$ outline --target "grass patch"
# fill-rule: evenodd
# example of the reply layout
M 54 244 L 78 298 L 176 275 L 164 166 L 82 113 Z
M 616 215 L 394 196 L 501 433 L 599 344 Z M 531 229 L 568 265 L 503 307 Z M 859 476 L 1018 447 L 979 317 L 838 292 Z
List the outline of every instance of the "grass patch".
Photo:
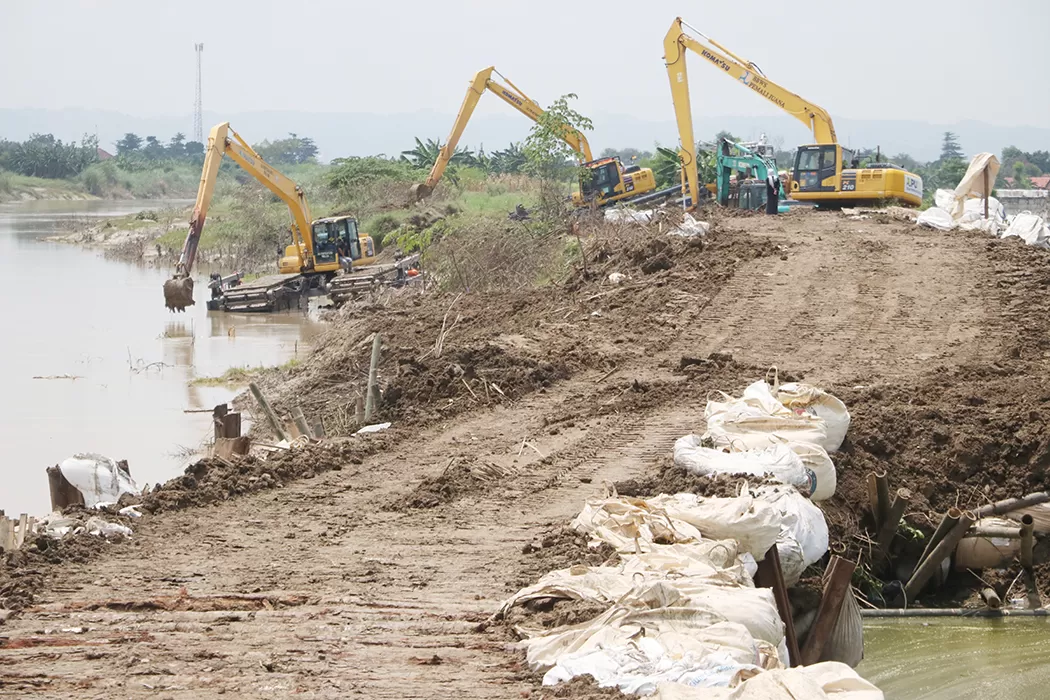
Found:
M 217 377 L 199 377 L 188 382 L 192 386 L 221 386 L 225 387 L 240 386 L 245 386 L 263 373 L 274 371 L 285 371 L 293 369 L 301 365 L 302 361 L 297 358 L 292 358 L 282 364 L 272 367 L 234 367 L 227 370 L 221 375 Z

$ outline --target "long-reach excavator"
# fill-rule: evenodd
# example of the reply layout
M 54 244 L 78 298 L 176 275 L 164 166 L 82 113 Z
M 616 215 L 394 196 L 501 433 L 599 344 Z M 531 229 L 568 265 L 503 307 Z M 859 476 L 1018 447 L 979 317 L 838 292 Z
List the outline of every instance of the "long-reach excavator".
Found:
M 587 139 L 581 132 L 567 126 L 561 138 L 578 154 L 582 166 L 589 172 L 581 178 L 579 191 L 573 193 L 574 206 L 583 207 L 595 203 L 600 207 L 622 200 L 639 198 L 656 192 L 656 179 L 651 169 L 634 166 L 624 167 L 618 158 L 610 157 L 594 159 Z M 471 81 L 453 127 L 426 180 L 412 188 L 415 200 L 428 197 L 440 180 L 454 154 L 461 136 L 481 96 L 489 90 L 533 121 L 538 121 L 544 113 L 542 107 L 496 70 L 493 65 L 478 72 Z M 492 79 L 493 72 L 506 80 L 506 86 Z
M 182 311 L 194 304 L 192 270 L 202 232 L 213 195 L 222 158 L 227 155 L 286 204 L 290 212 L 292 243 L 286 247 L 278 265 L 278 275 L 261 278 L 250 284 L 231 288 L 224 296 L 222 308 L 232 310 L 271 310 L 280 305 L 281 298 L 293 292 L 304 293 L 324 287 L 340 268 L 338 249 L 341 243 L 345 246 L 354 267 L 368 265 L 374 261 L 375 249 L 371 238 L 358 232 L 356 220 L 349 216 L 337 216 L 313 220 L 302 188 L 270 165 L 225 121 L 211 128 L 198 192 L 187 235 L 173 277 L 164 283 L 165 304 L 170 311 Z
M 837 143 L 835 131 L 831 117 L 825 110 L 769 80 L 755 64 L 738 56 L 717 42 L 689 26 L 703 41 L 685 32 L 687 25 L 680 17 L 674 20 L 664 39 L 664 54 L 681 142 L 680 155 L 686 175 L 686 195 L 695 207 L 698 202 L 698 179 L 685 50 L 692 50 L 716 69 L 751 89 L 811 128 L 816 144 L 799 146 L 795 156 L 790 188 L 793 199 L 834 207 L 874 203 L 894 199 L 916 206 L 922 201 L 922 181 L 919 176 L 889 164 L 878 164 L 871 168 L 859 168 L 853 152 Z

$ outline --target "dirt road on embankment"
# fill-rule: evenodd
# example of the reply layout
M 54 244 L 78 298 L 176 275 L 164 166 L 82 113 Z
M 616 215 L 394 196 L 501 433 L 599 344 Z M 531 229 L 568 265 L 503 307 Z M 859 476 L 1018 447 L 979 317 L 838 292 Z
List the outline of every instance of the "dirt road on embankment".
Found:
M 889 470 L 892 483 L 916 491 L 915 512 L 1041 489 L 1050 454 L 1047 312 L 1048 253 L 976 234 L 931 232 L 884 217 L 854 221 L 841 214 L 808 212 L 774 218 L 718 215 L 704 244 L 654 235 L 621 236 L 587 246 L 590 280 L 578 274 L 563 287 L 449 296 L 438 295 L 357 309 L 334 328 L 326 349 L 270 387 L 278 401 L 337 416 L 367 365 L 370 331 L 383 330 L 384 416 L 396 425 L 386 433 L 304 453 L 283 467 L 254 464 L 232 474 L 216 467 L 158 495 L 130 542 L 108 545 L 82 562 L 35 563 L 34 600 L 0 627 L 0 695 L 58 698 L 215 697 L 523 698 L 546 694 L 523 668 L 503 628 L 483 625 L 503 597 L 564 561 L 542 539 L 567 522 L 603 483 L 644 475 L 669 453 L 674 439 L 702 425 L 705 398 L 714 390 L 737 392 L 776 365 L 782 377 L 802 378 L 839 394 L 854 413 L 850 437 L 838 456 L 839 493 L 823 505 L 835 536 L 848 538 L 864 499 L 863 476 L 875 465 Z M 433 350 L 444 320 L 448 330 L 440 356 Z M 614 270 L 630 277 L 618 287 L 605 282 Z

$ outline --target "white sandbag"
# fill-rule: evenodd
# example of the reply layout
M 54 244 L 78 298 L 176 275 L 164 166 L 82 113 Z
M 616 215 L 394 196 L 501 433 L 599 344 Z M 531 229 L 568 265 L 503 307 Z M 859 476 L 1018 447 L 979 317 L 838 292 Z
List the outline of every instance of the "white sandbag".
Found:
M 604 218 L 606 222 L 616 223 L 633 222 L 643 224 L 649 223 L 653 217 L 654 211 L 650 209 L 648 210 L 638 210 L 614 207 L 606 209 L 604 213 Z
M 1019 237 L 1029 245 L 1045 248 L 1050 247 L 1050 228 L 1042 217 L 1028 212 L 1015 215 L 1002 235 L 1003 238 L 1014 237 Z
M 691 687 L 682 683 L 660 683 L 653 698 L 657 700 L 885 700 L 885 696 L 876 686 L 865 680 L 845 664 L 834 662 L 823 662 L 818 664 L 788 669 L 780 669 L 763 672 L 733 688 L 717 688 Z
M 950 212 L 939 207 L 932 207 L 918 214 L 916 222 L 919 226 L 945 231 L 950 231 L 956 227 L 956 223 Z
M 661 509 L 676 523 L 682 523 L 677 529 L 693 528 L 705 538 L 720 540 L 737 540 L 741 551 L 749 552 L 756 560 L 761 561 L 770 547 L 774 545 L 780 532 L 780 514 L 774 505 L 746 493 L 736 498 L 707 498 L 688 493 L 662 495 L 647 500 L 651 507 Z
M 701 436 L 691 434 L 678 439 L 674 446 L 674 461 L 676 465 L 692 473 L 704 476 L 713 476 L 721 474 L 743 474 L 760 477 L 768 474 L 779 481 L 803 489 L 809 489 L 811 479 L 800 457 L 785 445 L 781 444 L 762 449 L 732 452 L 703 447 Z
M 775 397 L 781 404 L 795 412 L 804 412 L 822 419 L 826 423 L 827 441 L 825 448 L 829 453 L 838 450 L 846 436 L 851 420 L 849 412 L 845 405 L 840 399 L 821 389 L 804 383 L 785 383 L 776 390 Z
M 646 500 L 624 497 L 588 499 L 580 513 L 571 524 L 571 528 L 588 535 L 596 542 L 604 542 L 619 552 L 628 553 L 649 552 L 655 544 L 673 544 L 679 542 L 698 542 L 703 538 L 696 527 L 672 518 L 654 499 Z M 773 518 L 774 512 L 770 507 L 769 514 Z
M 62 475 L 69 483 L 81 492 L 86 507 L 94 507 L 103 503 L 115 503 L 123 493 L 137 494 L 139 490 L 124 463 L 119 463 L 102 455 L 91 453 L 81 453 L 66 459 L 58 465 Z
M 955 190 L 939 188 L 935 191 L 934 199 L 935 205 L 938 208 L 950 213 L 955 203 Z
M 837 487 L 837 473 L 833 462 L 827 452 L 820 446 L 815 444 L 795 442 L 790 442 L 784 446 L 795 454 L 801 461 L 808 478 L 808 482 L 804 488 L 811 500 L 818 501 L 827 500 L 833 496 Z
M 689 213 L 685 213 L 682 224 L 667 231 L 668 235 L 683 237 L 701 237 L 706 235 L 710 228 L 710 223 L 695 220 Z
M 818 444 L 830 451 L 837 449 L 838 444 L 829 440 L 826 422 L 817 416 L 806 412 L 796 413 L 782 404 L 773 394 L 769 385 L 764 381 L 758 381 L 747 387 L 739 399 L 728 397 L 723 402 L 709 401 L 705 409 L 707 428 L 704 437 L 712 441 L 716 448 L 730 448 L 736 451 L 765 448 L 785 442 L 804 442 Z
M 786 584 L 790 586 L 797 582 L 804 570 L 821 559 L 829 547 L 829 532 L 822 511 L 792 487 L 760 486 L 752 489 L 754 496 L 759 500 L 769 504 L 775 508 L 779 516 L 780 531 L 776 542 Z

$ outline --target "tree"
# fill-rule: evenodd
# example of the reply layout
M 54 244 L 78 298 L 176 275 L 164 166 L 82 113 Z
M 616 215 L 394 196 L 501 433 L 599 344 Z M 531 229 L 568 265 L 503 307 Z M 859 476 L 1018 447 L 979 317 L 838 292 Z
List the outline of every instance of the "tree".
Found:
M 656 153 L 650 162 L 650 166 L 653 171 L 657 187 L 663 189 L 681 182 L 680 170 L 681 164 L 678 152 L 668 148 L 657 146 Z
M 592 121 L 572 108 L 568 101 L 577 98 L 575 94 L 569 93 L 559 98 L 538 118 L 525 142 L 523 150 L 526 161 L 526 170 L 540 180 L 540 206 L 542 215 L 550 219 L 560 209 L 563 199 L 558 183 L 563 176 L 570 175 L 575 181 L 590 174 L 567 165 L 577 158 L 577 153 L 565 140 L 566 135 L 574 133 L 583 136 L 582 132 L 593 129 Z
M 146 144 L 142 151 L 144 156 L 149 160 L 158 160 L 164 157 L 165 151 L 164 147 L 155 136 L 146 136 Z
M 1013 187 L 1016 189 L 1032 189 L 1032 184 L 1028 176 L 1028 171 L 1026 165 L 1023 161 L 1015 161 L 1013 165 L 1013 176 L 1014 180 Z
M 442 147 L 439 141 L 432 139 L 427 139 L 426 143 L 415 137 L 416 146 L 410 150 L 402 151 L 400 160 L 409 163 L 412 167 L 425 170 L 431 169 L 439 157 Z M 457 147 L 449 159 L 449 166 L 461 165 L 465 166 L 472 165 L 476 160 L 474 154 L 468 149 L 464 147 Z
M 118 155 L 129 155 L 137 151 L 140 147 L 142 143 L 142 139 L 135 133 L 127 132 L 124 137 L 115 144 L 117 149 Z
M 521 143 L 511 143 L 506 149 L 495 151 L 489 157 L 487 171 L 493 174 L 518 174 L 525 168 L 526 160 L 524 152 Z
M 1027 160 L 1039 169 L 1041 174 L 1050 174 L 1050 151 L 1044 150 L 1027 153 Z
M 949 131 L 944 133 L 942 143 L 942 149 L 940 159 L 943 162 L 962 159 L 964 154 L 959 144 L 955 133 Z
M 318 150 L 312 139 L 308 137 L 300 137 L 294 133 L 289 133 L 289 137 L 271 142 L 266 140 L 252 147 L 268 162 L 276 164 L 301 164 L 315 161 Z
M 720 144 L 721 140 L 724 138 L 730 141 L 736 143 L 742 140 L 735 136 L 731 132 L 723 130 L 716 133 L 714 140 L 716 144 Z
M 205 147 L 203 143 L 196 141 L 187 141 L 184 147 L 185 154 L 192 157 L 203 156 L 205 149 Z
M 182 132 L 178 132 L 170 138 L 167 150 L 168 157 L 181 158 L 186 155 L 185 141 L 186 137 Z
M 629 165 L 633 163 L 638 163 L 653 158 L 654 154 L 648 151 L 643 151 L 633 148 L 626 148 L 620 149 L 606 148 L 601 153 L 599 157 L 618 157 L 624 164 Z

